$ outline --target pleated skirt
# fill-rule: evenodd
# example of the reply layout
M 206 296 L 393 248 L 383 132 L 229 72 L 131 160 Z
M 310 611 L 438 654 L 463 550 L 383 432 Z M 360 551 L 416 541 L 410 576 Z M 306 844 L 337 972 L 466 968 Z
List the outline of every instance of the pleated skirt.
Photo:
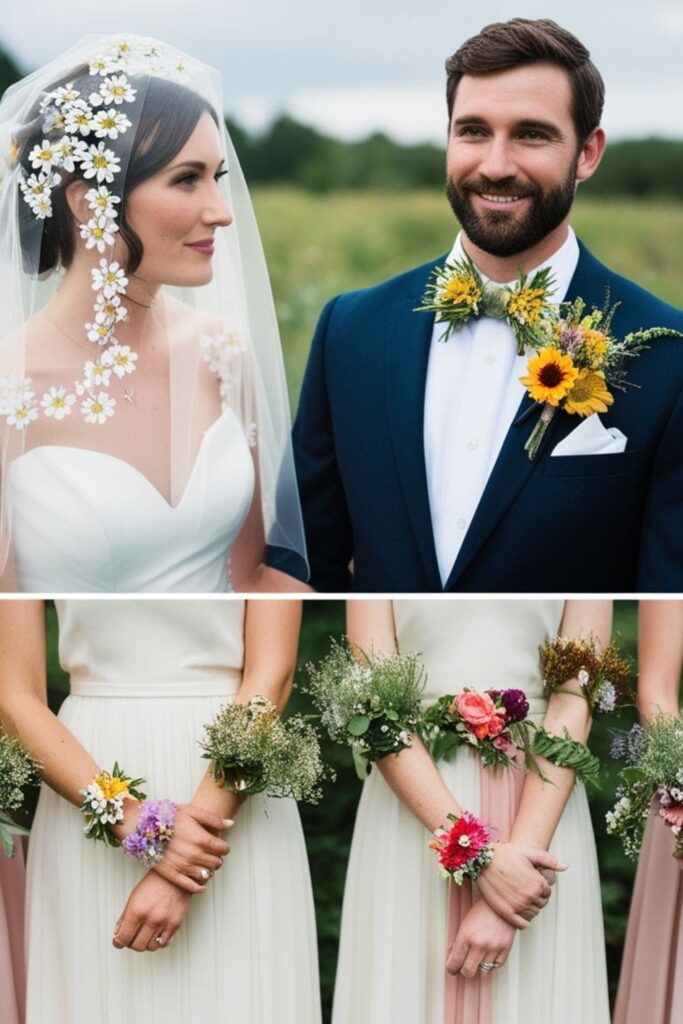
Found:
M 345 890 L 340 948 L 332 1024 L 576 1024 L 609 1024 L 609 1013 L 604 938 L 596 851 L 584 786 L 575 784 L 550 850 L 570 867 L 559 876 L 548 904 L 527 929 L 517 933 L 508 961 L 500 968 L 469 981 L 446 975 L 444 968 L 449 940 L 450 883 L 440 877 L 434 852 L 428 849 L 429 833 L 399 801 L 375 767 L 365 783 L 357 815 Z M 521 774 L 510 768 L 492 774 L 481 767 L 476 753 L 462 749 L 453 762 L 440 762 L 439 769 L 450 790 L 465 807 L 484 817 L 506 837 L 507 827 L 493 808 L 508 807 L 513 816 L 521 793 Z
M 114 949 L 112 932 L 129 895 L 146 870 L 122 851 L 82 838 L 83 819 L 79 811 L 44 785 L 32 832 L 28 864 L 27 921 L 28 998 L 26 1024 L 151 1024 L 273 1024 L 320 1024 L 320 1006 L 314 913 L 308 864 L 297 807 L 293 801 L 250 796 L 239 811 L 228 838 L 232 850 L 203 895 L 192 897 L 188 914 L 172 945 L 153 954 Z M 189 802 L 207 766 L 198 744 L 204 726 L 225 701 L 213 696 L 168 696 L 152 697 L 68 697 L 59 717 L 101 766 L 110 770 L 116 760 L 131 777 L 145 777 L 147 795 Z

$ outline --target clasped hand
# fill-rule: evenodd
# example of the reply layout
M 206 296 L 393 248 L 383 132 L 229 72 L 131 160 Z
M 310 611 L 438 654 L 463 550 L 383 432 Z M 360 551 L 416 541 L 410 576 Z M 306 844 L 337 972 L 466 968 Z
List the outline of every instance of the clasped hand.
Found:
M 200 874 L 203 868 L 214 874 L 222 865 L 222 859 L 229 851 L 229 845 L 215 834 L 227 827 L 223 819 L 195 805 L 187 804 L 178 806 L 174 834 L 161 861 L 146 874 L 130 894 L 123 912 L 115 927 L 113 944 L 117 949 L 128 948 L 138 952 L 157 951 L 170 943 L 187 914 L 191 895 L 206 892 L 206 885 Z

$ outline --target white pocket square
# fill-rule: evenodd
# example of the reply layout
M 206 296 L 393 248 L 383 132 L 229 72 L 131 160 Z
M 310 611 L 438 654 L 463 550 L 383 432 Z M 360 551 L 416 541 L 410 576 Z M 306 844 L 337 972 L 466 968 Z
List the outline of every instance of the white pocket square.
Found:
M 585 419 L 551 451 L 552 456 L 597 455 L 621 453 L 625 451 L 627 443 L 627 437 L 616 427 L 605 428 L 596 412 L 595 413 Z

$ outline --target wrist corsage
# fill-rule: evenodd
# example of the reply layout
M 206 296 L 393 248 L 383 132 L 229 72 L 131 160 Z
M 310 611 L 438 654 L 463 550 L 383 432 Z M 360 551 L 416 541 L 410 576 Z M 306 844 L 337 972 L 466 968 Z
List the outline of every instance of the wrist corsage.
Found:
M 14 854 L 14 835 L 28 835 L 28 830 L 17 824 L 7 812 L 20 810 L 24 801 L 24 788 L 28 786 L 36 786 L 40 784 L 40 765 L 23 747 L 18 740 L 8 736 L 0 728 L 0 842 L 5 855 L 10 859 Z
M 125 799 L 144 801 L 147 796 L 138 787 L 146 781 L 142 778 L 130 779 L 116 762 L 112 772 L 100 771 L 86 789 L 78 791 L 84 798 L 80 808 L 87 822 L 83 831 L 86 838 L 103 841 L 111 846 L 118 848 L 121 844 L 108 827 L 122 821 L 124 816 L 123 804 Z
M 300 716 L 294 716 L 283 722 L 275 705 L 262 695 L 255 695 L 246 705 L 233 703 L 222 708 L 211 723 L 205 726 L 205 735 L 201 745 L 205 757 L 211 761 L 211 770 L 216 781 L 237 793 L 248 795 L 263 792 L 272 797 L 292 797 L 296 800 L 317 804 L 321 797 L 320 782 L 333 775 L 323 763 L 317 734 L 312 725 Z
M 435 838 L 429 844 L 429 848 L 436 851 L 441 871 L 444 877 L 451 877 L 456 885 L 461 886 L 465 878 L 475 881 L 483 869 L 492 862 L 493 847 L 490 829 L 471 813 L 465 810 L 460 817 L 449 813 L 448 819 L 452 824 L 449 829 L 443 828 L 437 829 L 434 834 Z
M 562 738 L 547 732 L 544 727 L 539 727 L 534 735 L 532 749 L 534 754 L 543 757 L 559 767 L 566 767 L 574 770 L 576 777 L 585 784 L 600 788 L 600 760 L 590 752 L 587 746 L 573 739 L 565 726 Z
M 597 711 L 609 713 L 626 703 L 629 691 L 627 685 L 631 667 L 630 661 L 622 657 L 613 641 L 598 654 L 595 638 L 583 639 L 558 636 L 553 639 L 548 639 L 539 647 L 540 663 L 545 695 L 548 699 L 553 692 L 574 693 L 565 687 L 569 680 L 576 678 L 581 686 L 581 693 L 588 703 L 593 714 Z
M 422 711 L 419 722 L 419 734 L 434 760 L 452 760 L 462 746 L 469 746 L 480 754 L 483 765 L 493 767 L 516 766 L 517 751 L 523 750 L 527 767 L 530 759 L 532 724 L 527 718 L 529 705 L 524 693 L 518 689 L 474 691 L 465 688 L 461 694 L 443 696 Z
M 122 845 L 125 852 L 139 860 L 147 867 L 153 867 L 159 863 L 174 832 L 177 806 L 174 802 L 166 799 L 160 800 L 146 800 L 141 803 L 135 831 L 124 838 Z
M 410 745 L 410 739 L 417 729 L 424 678 L 418 655 L 393 654 L 385 656 L 361 654 L 364 661 L 358 661 L 347 646 L 333 641 L 330 653 L 318 666 L 308 665 L 309 682 L 305 690 L 311 697 L 332 740 L 351 747 L 357 774 L 363 780 L 369 772 L 373 761 L 392 753 L 396 754 Z
M 638 856 L 652 801 L 659 816 L 675 837 L 674 856 L 683 860 L 683 722 L 680 718 L 659 713 L 646 728 L 635 724 L 629 732 L 618 735 L 613 742 L 611 752 L 613 757 L 623 760 L 626 765 L 620 770 L 615 806 L 606 816 L 608 834 L 620 836 L 626 854 L 634 859 Z

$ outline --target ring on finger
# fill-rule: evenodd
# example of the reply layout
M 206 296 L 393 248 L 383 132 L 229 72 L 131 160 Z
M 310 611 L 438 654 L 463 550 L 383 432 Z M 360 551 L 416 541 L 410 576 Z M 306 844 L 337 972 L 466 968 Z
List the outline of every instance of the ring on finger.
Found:
M 484 972 L 488 972 L 500 966 L 500 965 L 497 961 L 489 962 L 484 961 L 479 964 L 479 969 Z
M 162 947 L 165 945 L 165 938 L 161 935 L 157 935 L 155 938 L 155 943 Z
M 212 871 L 205 867 L 200 869 L 199 873 L 199 877 L 201 881 L 206 882 L 210 880 L 213 875 Z

